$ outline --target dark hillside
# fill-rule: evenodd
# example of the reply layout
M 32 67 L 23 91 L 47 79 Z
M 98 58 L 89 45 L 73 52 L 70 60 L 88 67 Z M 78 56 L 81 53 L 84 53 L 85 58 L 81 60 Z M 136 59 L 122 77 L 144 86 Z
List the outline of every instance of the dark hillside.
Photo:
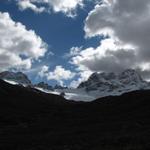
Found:
M 30 87 L 26 88 L 19 86 L 11 85 L 1 80 L 0 81 L 0 150 L 146 150 L 150 149 L 150 91 L 137 91 L 114 97 L 107 97 L 96 100 L 90 103 L 83 103 L 69 102 L 59 96 L 43 93 Z

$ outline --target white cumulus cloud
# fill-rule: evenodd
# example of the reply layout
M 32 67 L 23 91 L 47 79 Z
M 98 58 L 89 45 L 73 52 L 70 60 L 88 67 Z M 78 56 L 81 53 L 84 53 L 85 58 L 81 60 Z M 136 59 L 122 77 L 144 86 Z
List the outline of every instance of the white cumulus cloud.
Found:
M 18 2 L 19 9 L 23 11 L 23 10 L 30 9 L 33 11 L 37 13 L 41 13 L 47 10 L 44 9 L 46 8 L 44 7 L 40 7 L 36 6 L 33 2 L 32 4 L 32 1 L 28 0 L 24 0 L 20 1 L 20 0 Z
M 55 80 L 61 85 L 63 85 L 63 81 L 66 80 L 72 79 L 75 75 L 75 73 L 70 71 L 71 70 L 67 70 L 61 66 L 56 66 L 54 70 L 53 71 L 49 71 L 49 67 L 47 66 L 43 66 L 41 69 L 40 73 L 39 71 L 39 76 L 42 77 L 46 77 L 48 81 L 49 80 Z
M 46 12 L 50 12 L 52 8 L 53 11 L 57 13 L 57 12 L 61 12 L 68 16 L 68 17 L 72 17 L 76 16 L 76 9 L 79 7 L 83 7 L 83 0 L 16 0 L 18 1 L 18 5 L 21 10 L 30 9 L 37 13 Z M 38 6 L 39 4 L 43 6 Z
M 88 70 L 89 70 L 93 72 L 99 71 L 97 72 L 104 71 L 120 71 L 123 69 L 127 69 L 128 67 L 132 67 L 136 66 L 136 55 L 134 52 L 134 47 L 133 47 L 129 45 L 123 45 L 117 41 L 116 41 L 112 39 L 106 39 L 101 41 L 100 46 L 96 47 L 98 48 L 89 47 L 91 48 L 82 49 L 81 51 L 71 58 L 71 63 L 77 66 L 81 71 Z M 135 65 L 134 63 L 135 61 Z
M 9 14 L 0 12 L 0 71 L 6 70 L 12 68 L 20 68 L 27 69 L 31 68 L 32 62 L 40 57 L 44 56 L 44 55 L 47 50 L 47 46 L 37 34 L 32 30 L 27 30 L 25 26 L 22 23 L 13 21 Z

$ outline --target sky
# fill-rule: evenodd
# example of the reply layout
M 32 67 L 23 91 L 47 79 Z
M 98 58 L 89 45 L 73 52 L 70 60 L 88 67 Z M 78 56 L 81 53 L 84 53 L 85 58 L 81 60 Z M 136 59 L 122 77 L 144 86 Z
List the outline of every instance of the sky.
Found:
M 83 81 L 87 80 L 90 75 L 94 72 L 119 72 L 129 68 L 135 69 L 141 74 L 143 78 L 149 80 L 150 78 L 150 25 L 150 0 L 89 0 L 0 0 L 0 71 L 10 70 L 15 71 L 21 71 L 27 74 L 33 83 L 44 81 L 52 85 L 59 84 L 65 86 L 76 87 Z

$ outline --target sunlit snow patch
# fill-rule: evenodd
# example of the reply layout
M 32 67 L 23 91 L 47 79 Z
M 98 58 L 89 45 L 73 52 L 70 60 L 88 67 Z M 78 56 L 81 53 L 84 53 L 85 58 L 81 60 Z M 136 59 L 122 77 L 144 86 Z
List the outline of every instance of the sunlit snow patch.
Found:
M 95 97 L 93 96 L 88 95 L 86 92 L 75 89 L 57 90 L 53 91 L 47 90 L 37 87 L 34 87 L 37 89 L 43 92 L 51 94 L 60 95 L 61 95 L 62 92 L 66 94 L 65 95 L 64 98 L 68 100 L 81 101 L 90 101 L 95 100 Z
M 85 102 L 95 100 L 95 97 L 88 95 L 84 94 L 83 96 L 83 94 L 69 93 L 65 93 L 65 98 L 68 100 L 83 101 L 87 101 Z
M 4 81 L 10 84 L 14 85 L 18 85 L 18 83 L 14 81 L 10 80 L 8 80 L 4 79 Z
M 36 87 L 34 88 L 45 93 L 51 94 L 60 95 L 60 93 L 56 91 L 52 91 L 43 89 L 43 88 Z

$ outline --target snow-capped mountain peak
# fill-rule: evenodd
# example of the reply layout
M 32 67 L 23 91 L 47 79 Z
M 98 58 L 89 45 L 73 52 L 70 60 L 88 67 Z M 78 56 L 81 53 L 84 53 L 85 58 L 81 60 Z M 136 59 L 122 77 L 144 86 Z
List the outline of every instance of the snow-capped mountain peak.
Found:
M 111 95 L 116 95 L 132 91 L 141 89 L 145 89 L 149 88 L 149 83 L 143 80 L 141 76 L 138 73 L 138 72 L 132 69 L 128 69 L 118 74 L 112 73 L 93 73 L 89 78 L 87 81 L 83 82 L 79 85 L 78 89 L 83 89 L 88 92 L 88 94 L 98 97 L 101 97 Z
M 16 72 L 4 71 L 6 72 L 1 72 L 0 75 L 0 79 L 11 81 L 13 81 L 19 84 L 27 85 L 31 85 L 31 82 L 27 76 L 28 75 L 23 74 L 25 73 L 20 72 Z
M 129 84 L 133 83 L 137 84 L 145 82 L 144 81 L 140 75 L 134 70 L 130 69 L 128 69 L 124 71 L 120 74 L 119 74 L 118 78 L 119 77 L 120 82 L 124 84 Z

